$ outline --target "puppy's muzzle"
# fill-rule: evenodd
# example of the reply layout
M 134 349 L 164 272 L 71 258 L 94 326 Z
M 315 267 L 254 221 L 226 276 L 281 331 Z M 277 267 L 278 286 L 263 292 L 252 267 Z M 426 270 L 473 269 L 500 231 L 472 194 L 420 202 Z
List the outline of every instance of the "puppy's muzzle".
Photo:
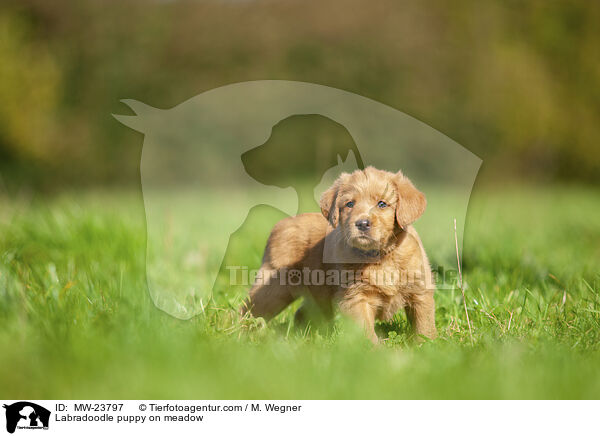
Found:
M 355 226 L 361 231 L 367 231 L 370 229 L 371 225 L 370 221 L 367 219 L 360 219 L 355 222 Z

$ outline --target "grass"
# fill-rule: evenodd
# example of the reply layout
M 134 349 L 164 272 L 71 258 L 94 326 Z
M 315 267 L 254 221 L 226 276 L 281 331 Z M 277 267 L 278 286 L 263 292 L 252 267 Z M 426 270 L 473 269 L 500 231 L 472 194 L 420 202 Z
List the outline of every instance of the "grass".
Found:
M 600 398 L 600 219 L 600 191 L 591 188 L 569 187 L 482 189 L 474 192 L 465 229 L 463 274 L 466 285 L 466 299 L 475 340 L 471 345 L 460 289 L 439 290 L 436 295 L 439 339 L 418 346 L 411 343 L 402 313 L 392 322 L 378 325 L 379 334 L 389 339 L 374 349 L 358 330 L 338 316 L 333 328 L 318 330 L 298 330 L 292 325 L 293 307 L 265 326 L 260 320 L 238 320 L 234 312 L 248 288 L 227 285 L 227 271 L 220 275 L 213 294 L 194 301 L 200 313 L 189 320 L 178 320 L 156 309 L 147 292 L 145 268 L 146 231 L 141 193 L 73 193 L 46 199 L 0 198 L 0 390 L 5 398 L 259 398 L 296 399 L 497 398 Z M 258 266 L 269 227 L 282 215 L 265 207 L 253 208 L 243 228 L 231 239 L 227 262 Z M 212 261 L 209 240 L 191 258 L 191 272 Z M 175 278 L 180 272 L 171 266 L 162 272 Z M 218 197 L 207 195 L 215 208 L 223 207 Z M 174 259 L 185 258 L 176 246 L 172 246 Z M 447 237 L 454 238 L 449 224 Z

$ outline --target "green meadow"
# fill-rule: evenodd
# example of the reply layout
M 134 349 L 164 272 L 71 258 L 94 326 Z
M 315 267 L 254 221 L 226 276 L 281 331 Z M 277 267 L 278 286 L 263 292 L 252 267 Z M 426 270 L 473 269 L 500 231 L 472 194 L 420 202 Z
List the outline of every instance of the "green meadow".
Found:
M 333 326 L 294 327 L 293 314 L 298 302 L 266 325 L 261 319 L 239 319 L 236 310 L 249 287 L 231 285 L 224 267 L 213 290 L 204 282 L 204 297 L 192 301 L 198 315 L 182 321 L 154 307 L 146 282 L 146 225 L 141 192 L 70 192 L 54 196 L 22 195 L 0 198 L 0 391 L 5 398 L 244 399 L 567 399 L 600 398 L 600 189 L 574 186 L 505 187 L 475 189 L 468 212 L 462 253 L 466 303 L 471 326 L 470 333 L 460 290 L 457 285 L 436 292 L 438 339 L 417 345 L 410 336 L 403 312 L 391 322 L 377 325 L 382 344 L 374 348 L 353 325 L 337 315 Z M 242 229 L 232 238 L 227 254 L 230 260 L 253 268 L 259 265 L 267 233 L 282 213 L 262 206 L 251 211 Z M 168 254 L 201 269 L 213 260 L 209 241 L 191 257 L 177 251 L 178 246 L 167 246 Z M 234 201 L 207 193 L 197 206 L 216 211 L 213 226 L 223 219 L 223 211 L 236 207 Z M 181 268 L 164 268 L 163 279 L 177 281 Z M 440 222 L 440 231 L 453 239 L 453 228 Z M 190 239 L 199 230 L 189 226 Z

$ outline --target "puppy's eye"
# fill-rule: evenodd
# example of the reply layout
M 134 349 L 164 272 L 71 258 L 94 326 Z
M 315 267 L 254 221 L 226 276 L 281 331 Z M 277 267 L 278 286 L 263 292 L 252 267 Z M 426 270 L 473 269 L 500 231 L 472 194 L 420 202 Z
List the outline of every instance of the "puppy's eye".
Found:
M 388 205 L 387 203 L 383 201 L 379 201 L 377 205 L 379 208 L 383 208 L 382 209 L 387 207 Z
M 352 201 L 350 201 L 346 203 L 346 207 L 351 208 L 354 206 L 354 202 Z

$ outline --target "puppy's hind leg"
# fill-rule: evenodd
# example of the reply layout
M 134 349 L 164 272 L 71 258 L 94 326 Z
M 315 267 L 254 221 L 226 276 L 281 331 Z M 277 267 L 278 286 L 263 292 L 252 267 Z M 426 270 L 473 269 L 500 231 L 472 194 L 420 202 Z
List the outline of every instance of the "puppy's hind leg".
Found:
M 249 295 L 240 309 L 240 313 L 243 315 L 249 312 L 255 317 L 262 317 L 267 321 L 271 319 L 281 312 L 286 307 L 294 301 L 297 297 L 290 286 L 281 283 L 277 270 L 261 267 L 253 286 L 249 291 Z

